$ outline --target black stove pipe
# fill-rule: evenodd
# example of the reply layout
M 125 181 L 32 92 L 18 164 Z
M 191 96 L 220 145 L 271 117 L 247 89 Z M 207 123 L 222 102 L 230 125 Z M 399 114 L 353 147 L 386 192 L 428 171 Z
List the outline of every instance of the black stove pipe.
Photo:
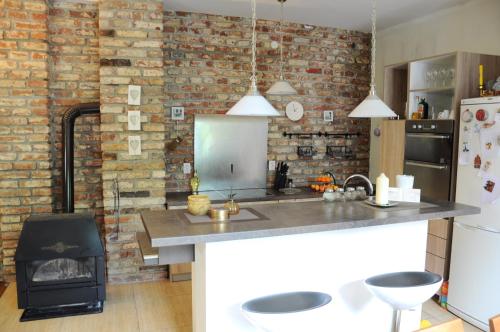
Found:
M 70 108 L 64 114 L 62 118 L 63 144 L 63 163 L 64 161 L 63 170 L 64 177 L 63 196 L 63 207 L 65 213 L 74 213 L 74 125 L 77 118 L 84 115 L 95 114 L 100 114 L 100 103 L 83 103 Z

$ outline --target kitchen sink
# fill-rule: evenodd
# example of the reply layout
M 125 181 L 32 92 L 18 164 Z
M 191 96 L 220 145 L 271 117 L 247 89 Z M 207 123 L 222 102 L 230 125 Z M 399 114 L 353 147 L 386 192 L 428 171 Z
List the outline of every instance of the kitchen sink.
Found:
M 236 189 L 238 190 L 232 190 L 233 195 L 236 194 L 235 199 L 238 200 L 269 197 L 274 196 L 274 194 L 270 192 L 266 189 Z M 231 190 L 214 190 L 212 191 L 204 191 L 199 193 L 201 194 L 208 195 L 210 200 L 216 201 L 219 200 L 223 200 L 228 199 L 231 192 Z

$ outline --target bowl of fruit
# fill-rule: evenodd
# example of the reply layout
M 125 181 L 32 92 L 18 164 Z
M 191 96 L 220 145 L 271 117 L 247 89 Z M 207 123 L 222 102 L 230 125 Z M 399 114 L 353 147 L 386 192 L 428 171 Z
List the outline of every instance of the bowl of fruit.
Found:
M 338 186 L 334 184 L 334 180 L 331 176 L 327 175 L 323 175 L 318 177 L 310 179 L 308 180 L 313 183 L 309 185 L 311 186 L 310 187 L 313 191 L 318 192 L 324 192 L 329 189 L 335 190 L 339 188 Z

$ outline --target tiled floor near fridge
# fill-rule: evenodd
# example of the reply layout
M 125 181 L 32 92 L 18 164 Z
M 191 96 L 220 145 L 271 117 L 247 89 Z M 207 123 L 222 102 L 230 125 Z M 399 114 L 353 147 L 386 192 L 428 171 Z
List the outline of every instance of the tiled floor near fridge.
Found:
M 440 307 L 437 303 L 432 300 L 430 300 L 423 304 L 422 318 L 429 321 L 433 324 L 431 325 L 435 325 L 458 318 L 456 316 Z M 481 332 L 483 331 L 465 322 L 464 323 L 464 332 Z

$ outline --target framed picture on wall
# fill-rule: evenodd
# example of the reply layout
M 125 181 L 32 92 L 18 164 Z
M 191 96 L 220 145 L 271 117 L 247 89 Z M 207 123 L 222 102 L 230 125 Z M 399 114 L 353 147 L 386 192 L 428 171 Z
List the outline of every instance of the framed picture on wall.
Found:
M 324 111 L 323 113 L 323 117 L 325 122 L 333 122 L 334 114 L 334 112 L 332 111 Z
M 171 116 L 172 120 L 178 121 L 181 120 L 181 121 L 184 120 L 184 107 L 176 106 L 175 106 L 171 108 Z

